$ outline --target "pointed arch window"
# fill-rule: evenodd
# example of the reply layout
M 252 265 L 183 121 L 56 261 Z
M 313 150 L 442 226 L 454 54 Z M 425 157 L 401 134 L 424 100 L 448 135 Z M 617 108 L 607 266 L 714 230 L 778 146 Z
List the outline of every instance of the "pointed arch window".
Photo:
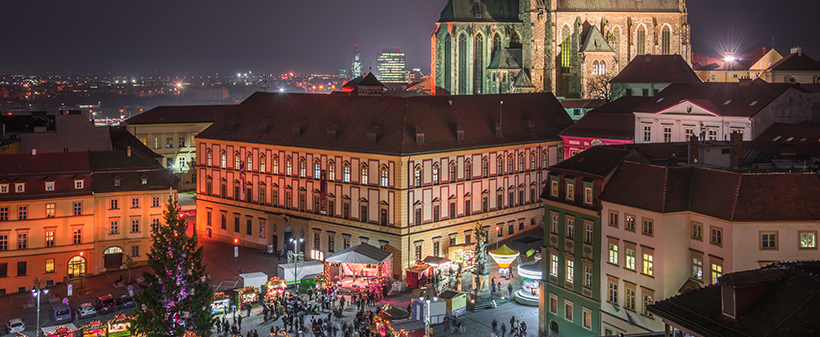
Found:
M 597 60 L 593 62 L 592 69 L 592 75 L 599 75 L 599 64 Z
M 468 67 L 467 69 L 468 59 L 467 60 L 468 53 L 468 38 L 466 34 L 461 34 L 458 38 L 458 49 L 457 53 L 458 57 L 458 90 L 457 94 L 467 94 Z
M 475 94 L 480 94 L 483 92 L 482 87 L 484 75 L 484 54 L 485 56 L 484 47 L 484 38 L 483 34 L 478 33 L 475 37 L 474 48 L 474 53 L 475 57 L 474 62 L 474 81 L 473 85 Z
M 671 40 L 671 30 L 668 26 L 664 26 L 662 30 L 662 54 L 664 55 L 668 55 L 670 54 Z
M 637 30 L 636 45 L 636 55 L 644 55 L 646 52 L 645 48 L 646 40 L 645 41 L 646 30 L 644 26 L 639 26 Z
M 571 35 L 569 26 L 565 25 L 562 29 L 562 33 L 561 36 L 562 40 L 561 47 L 561 66 L 562 72 L 568 72 L 571 65 Z

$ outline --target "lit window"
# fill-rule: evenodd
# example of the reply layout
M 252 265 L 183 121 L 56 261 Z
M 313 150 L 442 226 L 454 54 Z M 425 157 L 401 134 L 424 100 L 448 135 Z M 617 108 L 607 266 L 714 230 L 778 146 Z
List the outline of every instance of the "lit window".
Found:
M 634 249 L 626 248 L 625 251 L 625 268 L 629 269 L 634 271 L 636 267 L 636 260 L 635 251 Z
M 73 244 L 77 245 L 82 243 L 82 230 L 80 229 L 74 229 L 73 232 Z
M 619 248 L 618 244 L 614 243 L 609 243 L 609 259 L 608 261 L 609 263 L 617 265 L 619 260 L 618 253 L 618 248 Z
M 45 190 L 48 191 L 53 191 L 54 189 L 54 182 L 46 182 L 45 185 Z
M 566 272 L 567 272 L 566 277 L 566 281 L 570 283 L 574 283 L 574 261 L 568 259 L 567 261 Z
M 643 274 L 647 275 L 652 276 L 654 272 L 654 258 L 652 254 L 653 253 L 643 253 Z
M 711 272 L 712 276 L 711 278 L 712 284 L 716 284 L 718 282 L 718 278 L 722 276 L 722 265 L 714 264 L 712 264 L 712 269 L 711 267 L 712 274 Z
M 817 248 L 816 243 L 816 238 L 817 232 L 799 232 L 800 244 L 800 249 L 815 249 Z
M 368 166 L 363 164 L 360 170 L 360 183 L 364 185 L 367 185 L 368 183 Z
M 8 193 L 9 189 L 9 184 L 0 184 L 0 193 Z
M 388 187 L 388 182 L 389 172 L 385 166 L 380 172 L 381 176 L 380 179 L 380 186 L 383 187 Z
M 46 204 L 46 217 L 49 218 L 55 217 L 56 208 L 56 204 L 52 203 L 48 203 L 50 204 Z
M 16 183 L 15 186 L 15 192 L 17 193 L 21 193 L 25 192 L 25 183 Z
M 610 281 L 609 283 L 608 290 L 609 290 L 608 295 L 608 301 L 613 304 L 616 305 L 618 304 L 618 284 L 615 282 Z
M 551 255 L 551 260 L 550 275 L 554 277 L 558 277 L 558 273 L 559 259 L 557 255 Z
M 693 256 L 692 259 L 692 273 L 691 277 L 698 280 L 702 280 L 703 268 L 703 264 L 702 260 L 697 257 Z

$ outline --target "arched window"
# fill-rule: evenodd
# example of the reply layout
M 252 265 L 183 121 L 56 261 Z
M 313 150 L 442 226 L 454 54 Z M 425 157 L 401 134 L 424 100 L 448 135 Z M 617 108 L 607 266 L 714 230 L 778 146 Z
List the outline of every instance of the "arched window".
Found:
M 607 73 L 606 65 L 605 61 L 601 61 L 599 64 L 599 75 L 606 75 Z
M 671 37 L 671 31 L 669 27 L 670 26 L 664 26 L 662 29 L 662 54 L 665 55 L 669 55 L 670 53 Z
M 467 92 L 468 69 L 467 66 L 468 61 L 467 56 L 468 56 L 467 43 L 468 38 L 466 34 L 460 34 L 458 40 L 458 48 L 457 52 L 458 58 L 458 88 L 458 94 L 466 94 Z
M 477 34 L 475 37 L 474 49 L 473 51 L 475 56 L 474 65 L 474 81 L 473 86 L 474 90 L 474 94 L 478 94 L 482 93 L 484 73 L 483 71 L 485 67 L 484 64 L 484 36 L 481 34 Z
M 562 32 L 561 36 L 562 40 L 561 47 L 561 68 L 563 72 L 568 72 L 571 65 L 571 35 L 569 26 L 566 25 L 562 28 Z
M 366 164 L 361 164 L 360 169 L 360 182 L 363 186 L 368 184 L 368 165 Z
M 617 28 L 614 28 L 610 35 L 610 37 L 608 42 L 615 52 L 616 54 L 616 58 L 618 57 L 620 52 L 619 48 L 620 36 L 620 28 L 616 27 Z
M 69 260 L 68 265 L 68 274 L 69 278 L 73 278 L 85 276 L 86 272 L 86 261 L 84 257 L 78 256 L 74 256 Z
M 385 165 L 381 165 L 380 168 L 380 186 L 383 187 L 388 187 L 389 181 L 389 170 L 387 166 Z
M 522 48 L 521 38 L 517 32 L 513 32 L 510 37 L 510 41 L 509 48 L 513 49 L 514 48 Z
M 500 37 L 498 33 L 494 33 L 493 36 L 492 40 L 492 44 L 491 59 L 495 54 L 495 53 L 499 51 L 501 47 L 501 42 Z
M 593 62 L 592 69 L 592 75 L 599 75 L 599 64 L 597 60 Z
M 642 26 L 639 26 L 637 31 L 636 46 L 637 50 L 636 51 L 636 55 L 645 55 L 646 51 L 645 50 L 645 46 L 646 42 L 645 37 L 646 32 L 645 27 L 641 25 Z

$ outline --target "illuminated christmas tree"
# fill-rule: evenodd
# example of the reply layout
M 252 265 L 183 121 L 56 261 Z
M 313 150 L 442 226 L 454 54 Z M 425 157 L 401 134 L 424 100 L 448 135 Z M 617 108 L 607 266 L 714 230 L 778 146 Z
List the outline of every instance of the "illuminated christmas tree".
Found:
M 153 234 L 153 241 L 151 251 L 148 255 L 148 265 L 152 271 L 143 273 L 146 284 L 143 288 L 143 292 L 136 297 L 135 320 L 136 333 L 151 336 L 182 336 L 188 331 L 200 336 L 210 336 L 213 321 L 209 308 L 213 293 L 210 284 L 203 280 L 205 275 L 205 267 L 202 262 L 203 248 L 199 246 L 196 232 L 191 236 L 187 235 L 187 221 L 180 216 L 178 202 L 171 196 L 164 214 L 164 225 L 159 226 Z

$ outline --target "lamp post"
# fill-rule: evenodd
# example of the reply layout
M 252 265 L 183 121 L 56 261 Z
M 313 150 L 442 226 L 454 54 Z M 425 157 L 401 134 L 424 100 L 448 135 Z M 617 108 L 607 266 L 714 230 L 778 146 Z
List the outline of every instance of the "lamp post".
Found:
M 500 225 L 497 225 L 496 228 L 497 235 L 496 244 L 496 249 L 498 249 L 498 245 L 500 240 L 500 238 L 499 234 L 501 230 Z
M 40 294 L 48 294 L 48 284 L 51 280 L 48 278 L 43 278 L 39 279 L 35 277 L 33 281 L 34 282 L 34 286 L 32 290 L 32 293 L 36 301 L 37 312 L 36 335 L 38 337 L 40 336 Z
M 238 257 L 239 253 L 238 240 L 236 237 L 234 240 L 234 248 L 235 266 L 235 272 L 237 276 L 238 274 Z
M 300 283 L 297 279 L 299 271 L 298 270 L 298 264 L 304 260 L 304 254 L 301 252 L 299 252 L 299 245 L 305 240 L 302 238 L 297 239 L 292 237 L 290 240 L 294 245 L 293 250 L 288 252 L 288 263 L 293 264 L 293 268 L 294 280 L 296 293 L 298 296 Z

